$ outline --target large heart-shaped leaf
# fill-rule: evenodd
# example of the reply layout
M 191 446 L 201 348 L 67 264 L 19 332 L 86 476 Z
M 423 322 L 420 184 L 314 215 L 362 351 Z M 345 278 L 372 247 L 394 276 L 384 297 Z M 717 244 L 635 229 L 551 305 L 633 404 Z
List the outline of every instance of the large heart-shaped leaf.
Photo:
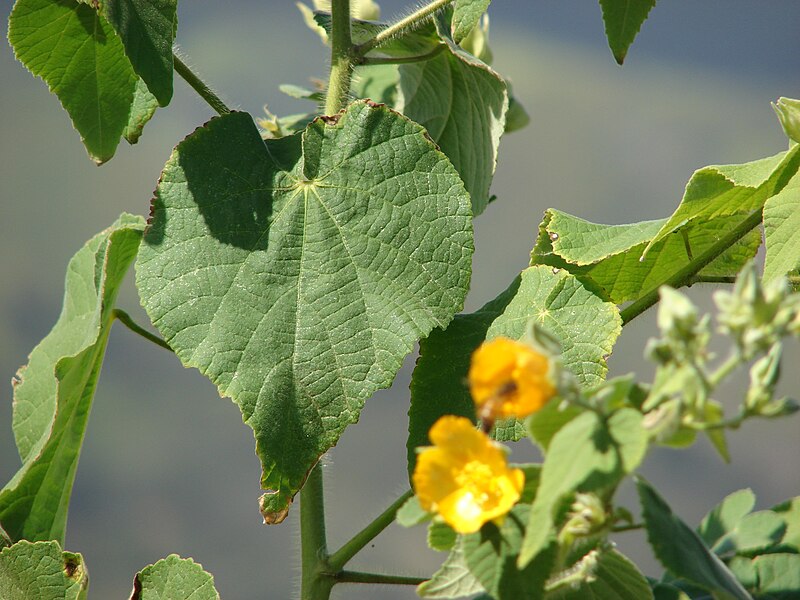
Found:
M 279 521 L 320 455 L 336 443 L 347 424 L 355 422 L 367 396 L 391 383 L 404 358 L 419 338 L 448 323 L 461 307 L 468 286 L 473 248 L 469 197 L 452 165 L 416 124 L 385 107 L 360 100 L 335 117 L 315 120 L 303 134 L 264 142 L 247 114 L 236 113 L 213 120 L 179 144 L 165 168 L 153 203 L 152 218 L 137 265 L 137 287 L 150 318 L 186 365 L 197 367 L 240 406 L 246 422 L 253 428 L 263 469 L 262 486 L 272 492 L 261 499 L 266 520 Z
M 77 467 L 79 455 L 113 317 L 114 302 L 123 279 L 138 250 L 144 225 L 143 218 L 123 214 L 116 223 L 90 240 L 71 260 L 68 266 L 63 309 L 57 322 L 51 331 L 30 354 L 28 365 L 19 370 L 15 381 L 13 427 L 18 450 L 23 461 L 22 467 L 0 493 L 0 523 L 13 540 L 63 540 L 70 495 Z

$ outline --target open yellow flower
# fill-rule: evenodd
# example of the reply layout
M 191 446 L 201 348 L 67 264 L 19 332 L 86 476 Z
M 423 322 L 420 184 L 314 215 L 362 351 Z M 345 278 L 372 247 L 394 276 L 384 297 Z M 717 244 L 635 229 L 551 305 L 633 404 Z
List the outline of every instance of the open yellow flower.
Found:
M 423 449 L 419 454 L 412 479 L 415 492 L 422 508 L 437 513 L 458 533 L 472 533 L 478 531 L 483 524 L 491 520 L 499 522 L 514 505 L 519 498 L 524 484 L 524 474 L 521 469 L 509 469 L 502 446 L 492 441 L 466 418 L 453 416 L 443 416 L 430 429 L 429 436 L 434 446 Z
M 522 418 L 542 408 L 557 392 L 550 376 L 550 361 L 548 357 L 526 344 L 502 337 L 498 337 L 481 345 L 473 354 L 468 375 L 471 394 L 482 419 L 490 421 L 503 418 L 514 417 Z

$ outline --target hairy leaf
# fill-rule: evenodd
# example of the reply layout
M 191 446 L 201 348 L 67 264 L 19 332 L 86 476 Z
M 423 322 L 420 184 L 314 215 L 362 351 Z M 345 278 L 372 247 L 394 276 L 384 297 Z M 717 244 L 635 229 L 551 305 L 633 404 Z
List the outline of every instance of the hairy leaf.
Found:
M 701 537 L 684 523 L 648 483 L 640 478 L 635 481 L 642 506 L 648 539 L 658 559 L 671 573 L 707 590 L 715 592 L 715 598 L 750 600 L 750 596 L 722 561 L 706 547 Z
M 214 581 L 212 576 L 190 558 L 185 559 L 173 554 L 143 569 L 134 577 L 134 590 L 130 600 L 219 600 L 220 597 L 214 586 Z
M 478 23 L 481 17 L 490 4 L 491 0 L 455 0 L 453 8 L 453 13 L 451 29 L 453 38 L 456 43 L 460 43 L 473 29 Z
M 650 11 L 656 5 L 656 0 L 600 0 L 607 39 L 613 55 L 617 63 L 622 65 L 629 49 Z
M 0 524 L 14 540 L 58 540 L 63 543 L 68 505 L 89 413 L 113 317 L 114 302 L 121 283 L 138 250 L 144 224 L 143 219 L 123 214 L 116 223 L 90 240 L 70 261 L 67 271 L 63 309 L 57 322 L 51 331 L 30 354 L 28 365 L 19 370 L 15 380 L 13 426 L 16 442 L 24 465 L 0 493 Z
M 572 568 L 567 583 L 547 593 L 547 600 L 583 600 L 589 598 L 593 600 L 647 600 L 653 598 L 653 593 L 647 580 L 634 563 L 616 550 L 595 550 L 582 559 L 580 563 Z M 575 582 L 575 572 L 584 574 L 580 581 Z
M 794 270 L 800 268 L 800 171 L 795 174 L 781 191 L 768 199 L 764 206 L 764 223 L 766 254 L 763 279 L 768 280 L 783 276 Z
M 173 55 L 172 48 L 177 28 L 177 0 L 103 0 L 108 19 L 121 38 L 127 55 L 134 70 L 145 83 L 150 91 L 157 99 L 160 106 L 166 106 L 170 102 L 173 92 Z
M 113 156 L 124 130 L 128 124 L 137 83 L 137 77 L 124 51 L 122 43 L 109 23 L 91 6 L 72 0 L 17 0 L 9 20 L 8 37 L 18 59 L 34 74 L 42 78 L 69 114 L 91 158 L 101 164 Z
M 506 82 L 486 64 L 466 52 L 453 42 L 448 33 L 443 35 L 446 50 L 428 61 L 401 65 L 399 69 L 400 76 L 398 110 L 424 127 L 456 167 L 472 199 L 473 212 L 477 216 L 487 207 L 490 196 L 489 191 L 496 165 L 499 141 L 505 127 L 505 117 L 509 103 Z M 440 34 L 444 26 L 440 24 Z
M 457 541 L 447 558 L 441 566 L 428 581 L 424 582 L 417 587 L 417 592 L 421 598 L 434 598 L 441 599 L 460 598 L 484 591 L 482 585 L 470 571 L 466 563 L 463 548 L 463 541 Z
M 0 597 L 4 600 L 85 600 L 87 595 L 88 582 L 88 574 L 81 555 L 62 551 L 58 541 L 42 541 L 34 543 L 26 541 L 21 541 L 0 551 Z
M 336 117 L 315 120 L 303 134 L 264 142 L 247 114 L 237 113 L 214 119 L 179 144 L 165 168 L 154 200 L 153 215 L 137 265 L 137 286 L 149 316 L 186 366 L 197 367 L 241 407 L 245 422 L 253 428 L 263 469 L 262 486 L 272 492 L 261 500 L 266 520 L 279 522 L 319 456 L 336 443 L 345 427 L 357 420 L 364 401 L 378 389 L 388 387 L 415 342 L 435 328 L 445 326 L 462 306 L 469 280 L 473 245 L 468 195 L 449 161 L 437 150 L 419 126 L 384 106 L 358 101 Z

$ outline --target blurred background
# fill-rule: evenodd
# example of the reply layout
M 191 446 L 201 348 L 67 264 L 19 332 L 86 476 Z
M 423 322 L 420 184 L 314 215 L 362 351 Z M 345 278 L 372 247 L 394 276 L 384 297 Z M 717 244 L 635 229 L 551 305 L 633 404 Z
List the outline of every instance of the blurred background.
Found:
M 615 64 L 606 45 L 598 3 L 545 0 L 496 0 L 490 8 L 495 69 L 513 81 L 515 93 L 532 117 L 529 127 L 504 139 L 493 189 L 499 200 L 476 222 L 475 272 L 467 309 L 473 310 L 495 295 L 526 265 L 543 209 L 553 206 L 595 222 L 622 223 L 667 216 L 674 209 L 693 170 L 706 165 L 743 162 L 782 152 L 787 143 L 768 103 L 779 96 L 800 97 L 800 4 L 794 0 L 759 2 L 720 0 L 662 2 L 653 10 L 622 69 Z M 239 410 L 196 371 L 183 369 L 175 357 L 116 325 L 112 334 L 75 485 L 67 535 L 67 549 L 83 553 L 91 574 L 92 599 L 129 598 L 134 572 L 172 552 L 193 557 L 214 575 L 222 599 L 292 598 L 299 576 L 297 508 L 281 526 L 264 527 L 257 509 L 259 469 L 251 430 L 242 423 Z M 0 52 L 0 375 L 7 382 L 59 316 L 65 266 L 75 250 L 124 211 L 145 215 L 161 169 L 175 143 L 212 116 L 210 109 L 179 79 L 171 106 L 159 110 L 136 147 L 122 143 L 113 161 L 98 169 L 91 163 L 56 98 L 18 64 L 6 44 Z M 326 77 L 326 52 L 289 0 L 182 3 L 177 39 L 188 60 L 231 106 L 261 116 L 264 103 L 279 116 L 312 108 L 279 92 L 281 82 L 308 86 L 308 77 Z M 798 416 L 777 422 L 750 422 L 730 436 L 732 464 L 724 465 L 703 438 L 690 451 L 652 450 L 642 471 L 691 526 L 727 493 L 752 486 L 763 509 L 800 492 Z M 330 545 L 334 549 L 406 489 L 405 437 L 412 355 L 391 390 L 378 393 L 325 459 Z M 444 556 L 425 550 L 424 527 L 405 531 L 392 526 L 352 562 L 351 568 L 430 575 Z M 654 314 L 647 314 L 626 327 L 610 362 L 612 376 L 635 370 L 645 379 L 653 370 L 640 358 L 645 340 L 654 333 Z M 11 433 L 11 385 L 0 386 L 0 482 L 6 482 L 20 465 Z M 641 535 L 628 532 L 615 540 L 650 576 L 661 574 Z M 335 598 L 414 599 L 413 588 L 373 588 L 337 586 Z M 795 342 L 785 355 L 784 391 L 800 390 L 800 352 Z M 146 321 L 130 280 L 119 303 L 142 322 Z M 708 309 L 711 287 L 693 288 L 690 295 Z M 404 2 L 382 1 L 385 19 L 402 12 Z M 516 459 L 534 456 L 524 441 L 513 451 Z M 635 509 L 635 494 L 626 487 L 620 499 Z M 728 390 L 732 402 L 743 389 L 734 382 Z M 0 0 L 4 16 L 13 2 Z

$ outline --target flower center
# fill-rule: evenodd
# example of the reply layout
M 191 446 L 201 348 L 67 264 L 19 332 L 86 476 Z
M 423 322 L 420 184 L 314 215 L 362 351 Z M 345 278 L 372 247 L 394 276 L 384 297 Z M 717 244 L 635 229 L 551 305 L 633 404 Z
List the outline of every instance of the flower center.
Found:
M 490 467 L 485 463 L 478 461 L 469 461 L 456 476 L 456 481 L 458 486 L 467 490 L 477 503 L 484 504 L 489 501 L 496 495 L 494 477 Z

